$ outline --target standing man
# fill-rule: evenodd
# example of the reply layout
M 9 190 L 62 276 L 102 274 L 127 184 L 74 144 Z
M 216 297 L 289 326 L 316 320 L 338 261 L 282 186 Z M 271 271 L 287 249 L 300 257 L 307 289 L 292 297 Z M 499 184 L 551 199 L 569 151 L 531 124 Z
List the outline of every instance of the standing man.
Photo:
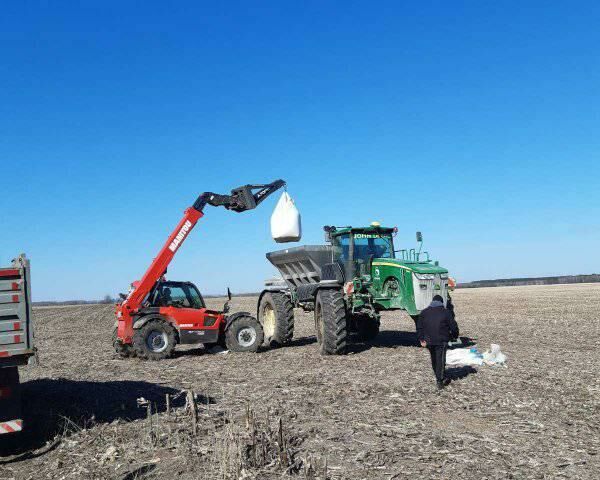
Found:
M 430 353 L 432 366 L 437 382 L 437 386 L 440 390 L 450 383 L 449 379 L 445 378 L 445 373 L 446 353 L 447 343 L 453 338 L 457 338 L 459 334 L 459 329 L 454 317 L 450 311 L 444 307 L 443 298 L 439 295 L 435 295 L 429 307 L 422 310 L 417 323 L 417 337 L 422 347 L 427 347 Z

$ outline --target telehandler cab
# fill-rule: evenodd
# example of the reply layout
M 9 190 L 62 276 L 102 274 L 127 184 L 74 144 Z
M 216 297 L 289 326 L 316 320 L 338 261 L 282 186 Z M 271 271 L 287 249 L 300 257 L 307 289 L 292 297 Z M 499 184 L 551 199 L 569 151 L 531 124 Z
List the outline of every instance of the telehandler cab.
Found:
M 229 301 L 225 305 L 222 311 L 208 310 L 198 289 L 193 283 L 170 281 L 165 280 L 167 269 L 175 254 L 203 214 L 205 205 L 220 206 L 238 213 L 255 208 L 271 194 L 286 184 L 283 180 L 277 180 L 269 184 L 241 186 L 231 191 L 231 195 L 221 195 L 208 192 L 202 193 L 191 207 L 185 210 L 183 217 L 141 279 L 133 283 L 128 294 L 121 294 L 122 301 L 116 305 L 116 321 L 113 337 L 113 344 L 116 351 L 122 357 L 136 356 L 143 359 L 158 360 L 169 357 L 178 343 L 222 344 L 232 351 L 256 351 L 263 342 L 263 328 L 255 317 L 248 312 L 229 313 Z M 231 295 L 228 289 L 229 300 Z

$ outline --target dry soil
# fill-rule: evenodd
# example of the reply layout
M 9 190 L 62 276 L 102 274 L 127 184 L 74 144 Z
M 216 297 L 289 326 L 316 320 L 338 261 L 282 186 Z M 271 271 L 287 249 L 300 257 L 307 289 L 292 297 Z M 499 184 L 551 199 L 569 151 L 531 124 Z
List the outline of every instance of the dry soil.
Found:
M 178 349 L 176 357 L 160 362 L 117 359 L 110 344 L 113 315 L 111 305 L 35 308 L 40 366 L 22 368 L 27 430 L 21 437 L 1 439 L 0 478 L 9 478 L 283 478 L 377 479 L 430 478 L 600 478 L 600 384 L 597 373 L 600 342 L 600 285 L 586 285 L 514 287 L 460 290 L 453 295 L 462 335 L 473 339 L 482 350 L 497 342 L 508 357 L 507 367 L 450 368 L 453 383 L 440 394 L 436 390 L 427 352 L 417 346 L 412 319 L 402 312 L 384 313 L 380 335 L 371 343 L 355 345 L 345 357 L 322 357 L 317 352 L 311 315 L 296 311 L 296 338 L 291 346 L 252 354 L 211 354 L 200 347 Z M 236 299 L 233 309 L 255 311 L 256 297 Z M 192 389 L 197 409 L 186 398 Z

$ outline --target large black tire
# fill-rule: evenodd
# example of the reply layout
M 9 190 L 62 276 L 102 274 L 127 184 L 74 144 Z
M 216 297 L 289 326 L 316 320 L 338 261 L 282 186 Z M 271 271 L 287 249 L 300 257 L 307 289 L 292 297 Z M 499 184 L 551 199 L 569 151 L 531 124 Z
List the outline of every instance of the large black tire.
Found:
M 172 355 L 174 349 L 177 342 L 175 330 L 171 324 L 165 320 L 160 318 L 152 318 L 140 328 L 134 331 L 133 342 L 133 347 L 136 354 L 139 358 L 156 361 L 168 358 Z
M 380 327 L 380 320 L 366 315 L 362 315 L 355 318 L 357 330 L 357 336 L 359 340 L 364 341 L 368 341 L 374 339 L 378 335 Z
M 263 343 L 264 339 L 263 329 L 258 320 L 251 316 L 239 316 L 233 320 L 225 330 L 225 345 L 228 350 L 234 352 L 257 352 L 259 348 Z
M 315 324 L 320 352 L 324 355 L 344 355 L 347 351 L 348 334 L 347 315 L 346 308 L 342 292 L 336 289 L 322 289 L 318 291 L 315 307 Z
M 122 358 L 135 357 L 135 352 L 132 345 L 128 344 L 124 344 L 118 341 L 118 333 L 117 335 L 118 326 L 113 329 L 112 339 L 112 343 L 115 350 L 119 357 Z
M 268 292 L 262 296 L 259 307 L 259 319 L 264 331 L 265 342 L 270 345 L 284 345 L 291 342 L 293 338 L 294 326 L 294 314 L 293 305 L 289 297 L 284 292 Z

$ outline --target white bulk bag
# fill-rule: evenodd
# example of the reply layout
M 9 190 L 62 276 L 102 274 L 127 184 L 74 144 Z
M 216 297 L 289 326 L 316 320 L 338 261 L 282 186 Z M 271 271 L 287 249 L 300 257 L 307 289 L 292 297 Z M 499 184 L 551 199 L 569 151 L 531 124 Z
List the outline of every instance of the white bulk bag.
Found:
M 283 192 L 275 208 L 271 217 L 271 233 L 274 240 L 279 243 L 296 242 L 301 239 L 301 218 L 299 212 L 290 196 L 287 192 Z

